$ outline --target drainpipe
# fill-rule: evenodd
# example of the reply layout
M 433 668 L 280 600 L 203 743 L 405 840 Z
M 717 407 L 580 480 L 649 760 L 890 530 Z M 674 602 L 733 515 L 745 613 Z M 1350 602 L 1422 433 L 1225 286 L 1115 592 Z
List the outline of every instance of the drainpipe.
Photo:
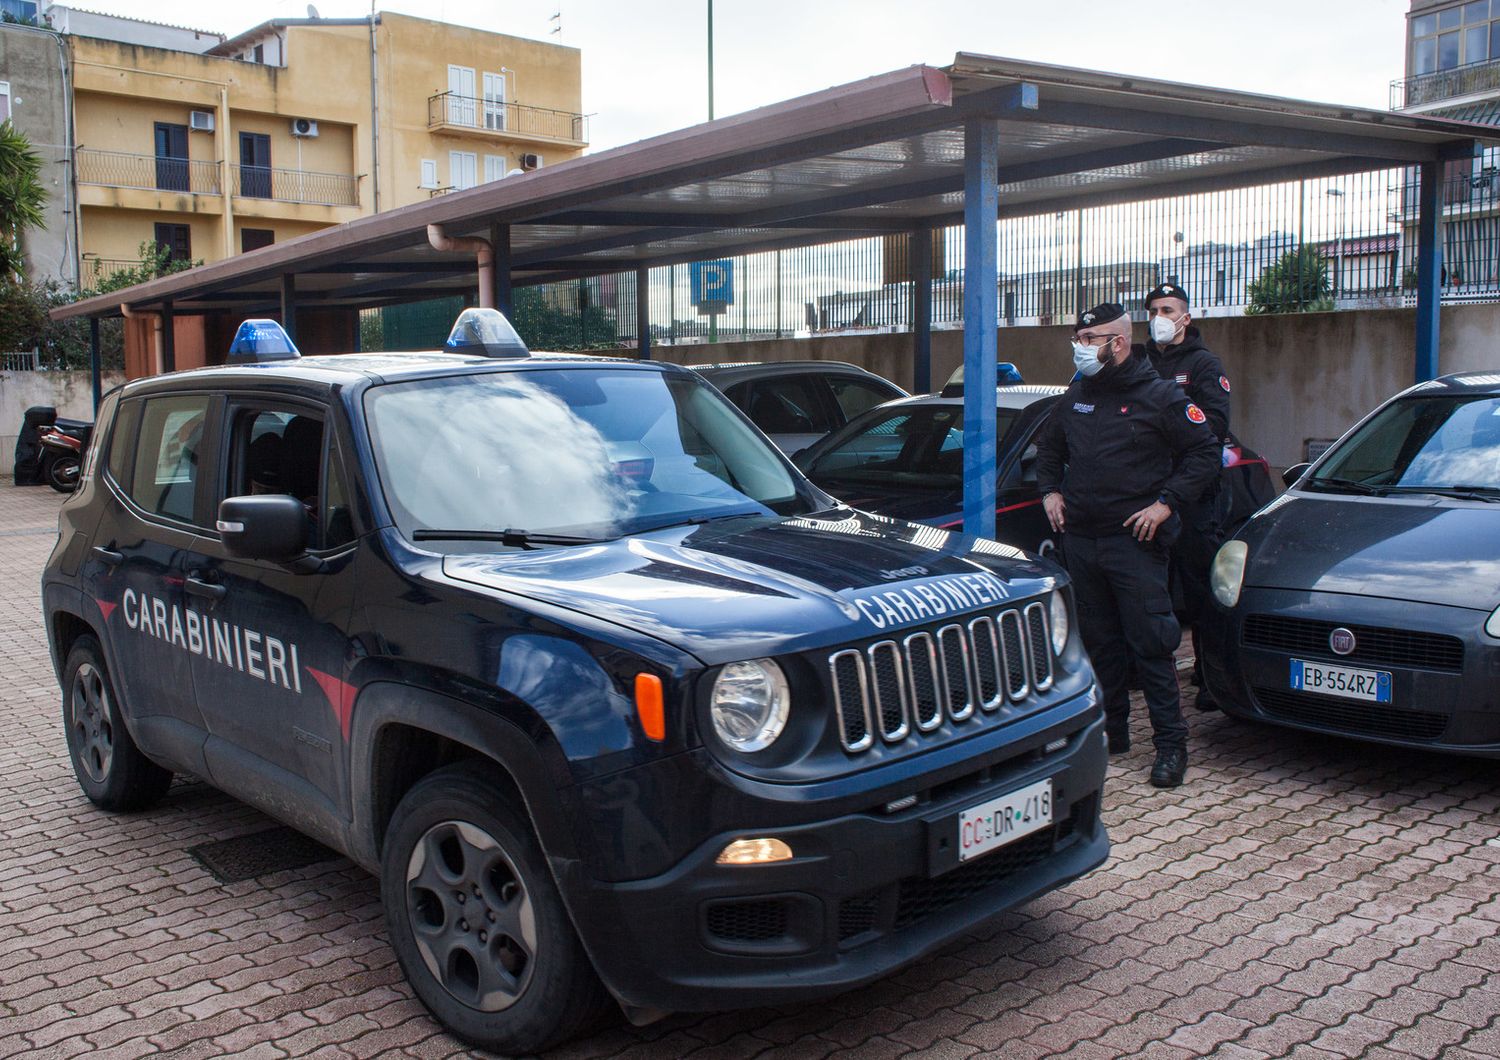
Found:
M 221 188 L 224 249 L 223 258 L 230 258 L 238 252 L 234 238 L 234 217 L 232 203 L 233 187 L 238 175 L 232 170 L 231 127 L 228 87 L 226 83 L 220 89 L 219 113 L 220 117 L 220 129 L 216 135 L 219 142 L 218 159 Z
M 430 245 L 437 251 L 474 251 L 477 256 L 478 284 L 478 303 L 480 308 L 494 308 L 494 249 L 488 240 L 478 237 L 449 237 L 441 224 L 429 224 L 426 229 Z
M 135 311 L 126 303 L 121 303 L 118 307 L 123 318 L 127 320 L 151 319 L 153 323 L 152 338 L 152 366 L 154 370 L 152 374 L 160 374 L 163 369 L 161 354 L 162 326 L 162 314 L 155 311 Z
M 379 105 L 378 101 L 379 89 L 377 41 L 376 35 L 379 18 L 375 11 L 375 0 L 372 0 L 369 21 L 371 120 L 371 144 L 372 148 L 371 165 L 373 192 L 373 212 L 378 214 L 381 210 L 380 181 Z

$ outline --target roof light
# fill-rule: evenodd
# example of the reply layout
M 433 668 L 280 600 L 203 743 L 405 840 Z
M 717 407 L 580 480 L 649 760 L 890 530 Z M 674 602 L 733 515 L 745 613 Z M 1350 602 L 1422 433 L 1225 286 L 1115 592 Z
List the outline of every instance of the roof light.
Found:
M 228 363 L 254 363 L 295 359 L 300 357 L 299 351 L 281 324 L 271 319 L 247 319 L 239 326 L 229 350 Z
M 998 362 L 997 367 L 997 386 L 1024 385 L 1024 378 L 1014 362 Z
M 495 308 L 471 308 L 463 311 L 457 319 L 443 349 L 454 352 L 496 358 L 516 358 L 529 356 L 529 350 L 506 317 Z

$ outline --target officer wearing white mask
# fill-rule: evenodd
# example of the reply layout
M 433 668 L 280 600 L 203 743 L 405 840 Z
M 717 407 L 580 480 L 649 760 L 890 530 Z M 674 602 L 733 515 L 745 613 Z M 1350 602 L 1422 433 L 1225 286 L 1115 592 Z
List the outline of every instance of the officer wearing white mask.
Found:
M 1175 384 L 1161 379 L 1149 364 L 1143 347 L 1131 345 L 1131 320 L 1119 304 L 1102 304 L 1080 315 L 1074 332 L 1073 357 L 1078 376 L 1057 403 L 1037 437 L 1037 480 L 1051 528 L 1063 535 L 1061 552 L 1072 581 L 1082 638 L 1092 660 L 1102 695 L 1110 753 L 1129 751 L 1129 673 L 1133 669 L 1145 695 L 1157 754 L 1149 780 L 1159 788 L 1182 784 L 1187 766 L 1187 727 L 1182 717 L 1174 654 L 1181 637 L 1168 589 L 1168 554 L 1181 525 L 1177 513 L 1188 498 L 1199 496 L 1220 471 L 1220 448 L 1203 412 Z
M 1222 445 L 1228 438 L 1231 407 L 1231 384 L 1218 358 L 1204 345 L 1198 329 L 1191 324 L 1188 296 L 1181 286 L 1168 282 L 1153 289 L 1146 297 L 1150 334 L 1146 349 L 1152 365 L 1163 379 L 1175 381 L 1206 415 L 1209 425 Z M 1217 475 L 1202 496 L 1189 499 L 1181 510 L 1182 532 L 1172 551 L 1171 572 L 1191 628 L 1195 660 L 1201 660 L 1199 627 L 1212 613 L 1209 577 L 1214 557 L 1223 540 L 1223 524 L 1227 498 L 1221 492 Z M 1218 709 L 1202 680 L 1201 662 L 1195 661 L 1194 679 L 1199 688 L 1195 703 L 1199 710 Z

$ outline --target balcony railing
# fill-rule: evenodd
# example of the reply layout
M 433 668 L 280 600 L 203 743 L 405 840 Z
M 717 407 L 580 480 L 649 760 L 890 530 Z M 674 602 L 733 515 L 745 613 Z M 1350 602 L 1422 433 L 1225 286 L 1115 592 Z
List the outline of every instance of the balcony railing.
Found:
M 488 131 L 493 133 L 582 143 L 588 141 L 587 116 L 570 112 L 443 92 L 429 97 L 429 128 L 448 126 Z
M 86 288 L 95 287 L 101 282 L 120 272 L 140 269 L 145 263 L 139 259 L 108 259 L 86 256 L 80 261 L 80 286 Z
M 1500 60 L 1491 60 L 1446 70 L 1419 75 L 1391 82 L 1390 108 L 1394 110 L 1412 107 L 1447 99 L 1500 90 Z
M 220 195 L 220 182 L 217 162 L 185 159 L 84 148 L 76 150 L 77 179 L 80 183 L 112 187 L 149 189 L 198 194 Z
M 330 205 L 359 205 L 357 178 L 351 175 L 244 165 L 231 165 L 232 194 L 244 197 L 267 199 L 284 202 Z

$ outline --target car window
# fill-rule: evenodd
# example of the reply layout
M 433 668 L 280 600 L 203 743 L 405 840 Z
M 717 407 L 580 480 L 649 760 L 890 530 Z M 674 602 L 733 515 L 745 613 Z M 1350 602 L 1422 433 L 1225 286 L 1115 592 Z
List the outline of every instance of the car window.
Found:
M 838 425 L 830 423 L 819 402 L 815 380 L 809 376 L 793 376 L 752 382 L 744 409 L 755 424 L 768 434 L 822 434 L 834 429 Z
M 138 400 L 122 402 L 114 419 L 108 443 L 109 447 L 105 465 L 109 475 L 116 483 L 122 485 L 126 482 L 130 461 L 136 442 L 136 430 L 142 403 Z
M 301 406 L 235 408 L 230 417 L 231 431 L 225 497 L 276 494 L 293 496 L 302 502 L 311 520 L 319 524 L 313 538 L 315 548 L 323 547 L 326 527 L 322 483 L 324 467 L 324 420 L 319 414 Z
M 210 399 L 208 395 L 170 395 L 145 399 L 129 486 L 126 493 L 144 511 L 192 523 L 204 426 Z
M 826 379 L 846 422 L 871 408 L 902 395 L 897 388 L 860 379 L 853 379 L 834 376 Z
M 1374 487 L 1401 488 L 1449 488 L 1465 486 L 1500 489 L 1500 398 L 1488 397 L 1421 397 L 1404 399 L 1386 407 L 1329 457 L 1309 483 L 1343 480 Z
M 961 484 L 963 453 L 963 407 L 957 404 L 906 406 L 875 415 L 849 436 L 822 454 L 808 470 L 809 477 L 872 484 L 951 489 Z M 1003 440 L 1021 410 L 997 409 L 997 435 Z

